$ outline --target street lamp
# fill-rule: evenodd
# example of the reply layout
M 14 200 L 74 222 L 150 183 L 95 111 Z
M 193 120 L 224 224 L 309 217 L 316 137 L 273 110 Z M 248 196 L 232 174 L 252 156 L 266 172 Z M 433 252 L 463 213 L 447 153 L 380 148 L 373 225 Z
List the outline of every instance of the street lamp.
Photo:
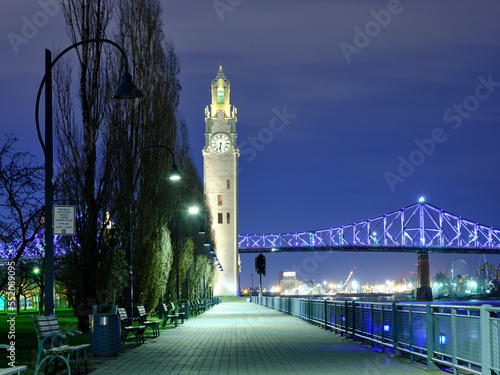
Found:
M 127 226 L 128 234 L 128 243 L 126 255 L 127 264 L 129 272 L 128 282 L 126 294 L 126 299 L 127 313 L 129 317 L 133 318 L 134 309 L 133 308 L 133 264 L 132 233 L 132 224 L 131 222 L 132 210 L 133 190 L 131 187 L 128 211 L 128 222 Z M 172 158 L 172 167 L 167 177 L 170 181 L 176 181 L 181 180 L 182 176 L 178 169 L 175 161 L 175 157 L 172 151 L 169 147 L 160 144 L 158 145 L 151 145 L 143 148 L 137 152 L 131 157 L 130 162 L 131 162 L 140 154 L 146 150 L 153 148 L 160 148 L 168 150 Z
M 174 256 L 175 254 L 176 270 L 176 292 L 177 304 L 181 303 L 180 302 L 180 285 L 179 262 L 179 258 L 180 246 L 178 236 L 178 220 L 175 220 L 176 228 L 175 232 L 176 232 L 175 250 Z M 187 211 L 191 214 L 197 214 L 199 211 L 198 207 L 194 203 L 194 198 L 190 190 L 180 187 L 171 190 L 170 192 L 177 191 L 185 191 L 190 195 L 191 199 L 191 205 Z M 187 288 L 187 299 L 189 299 L 189 286 L 188 277 L 186 278 Z M 201 228 L 200 226 L 199 233 L 205 232 L 202 226 Z
M 69 51 L 83 44 L 96 43 L 109 43 L 118 49 L 123 57 L 125 68 L 125 72 L 122 77 L 122 82 L 119 86 L 114 97 L 117 99 L 132 99 L 142 97 L 142 92 L 133 83 L 129 72 L 127 59 L 123 48 L 111 40 L 103 39 L 100 38 L 81 41 L 70 46 L 64 50 L 53 60 L 51 51 L 45 48 L 45 75 L 41 82 L 36 99 L 35 112 L 35 120 L 38 138 L 45 156 L 45 247 L 44 251 L 45 263 L 44 267 L 45 271 L 45 316 L 54 315 L 54 244 L 52 222 L 53 196 L 53 139 L 52 98 L 52 68 L 59 59 Z M 42 89 L 45 84 L 45 145 L 42 139 L 39 124 L 39 105 Z

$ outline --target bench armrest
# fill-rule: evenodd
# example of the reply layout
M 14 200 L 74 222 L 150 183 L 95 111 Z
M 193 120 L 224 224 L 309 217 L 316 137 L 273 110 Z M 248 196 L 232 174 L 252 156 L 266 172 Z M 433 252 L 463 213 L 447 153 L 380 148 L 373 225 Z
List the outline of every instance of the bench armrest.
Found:
M 40 341 L 40 346 L 44 348 L 45 348 L 45 342 L 46 344 L 47 340 L 50 340 L 50 348 L 52 348 L 54 347 L 54 343 L 56 339 L 59 339 L 59 345 L 55 345 L 60 347 L 62 339 L 63 339 L 67 336 L 63 333 L 54 333 L 46 336 L 41 340 Z

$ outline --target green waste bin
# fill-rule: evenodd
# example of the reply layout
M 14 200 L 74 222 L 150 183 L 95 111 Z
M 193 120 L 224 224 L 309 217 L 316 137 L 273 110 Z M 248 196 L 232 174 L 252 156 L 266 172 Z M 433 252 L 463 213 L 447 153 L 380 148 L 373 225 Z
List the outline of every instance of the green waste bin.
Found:
M 184 315 L 184 319 L 186 320 L 190 319 L 189 318 L 190 309 L 189 302 L 185 302 L 180 304 L 180 312 Z
M 121 352 L 120 329 L 120 319 L 118 314 L 116 305 L 94 305 L 92 308 L 94 313 L 89 317 L 90 327 L 90 333 L 91 353 L 95 355 L 100 354 L 112 354 L 116 355 Z

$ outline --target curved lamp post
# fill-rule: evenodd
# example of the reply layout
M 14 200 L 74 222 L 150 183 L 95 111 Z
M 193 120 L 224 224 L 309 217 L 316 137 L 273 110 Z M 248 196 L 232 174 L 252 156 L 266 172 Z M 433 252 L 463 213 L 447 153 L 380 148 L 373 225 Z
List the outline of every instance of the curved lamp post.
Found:
M 45 48 L 45 75 L 41 82 L 36 99 L 35 112 L 35 120 L 38 138 L 45 156 L 45 256 L 45 263 L 44 267 L 45 271 L 45 307 L 44 311 L 46 316 L 54 314 L 54 250 L 52 220 L 53 198 L 53 143 L 52 100 L 52 68 L 57 61 L 69 51 L 83 44 L 96 43 L 107 43 L 112 45 L 118 49 L 123 57 L 125 68 L 125 72 L 122 78 L 122 82 L 117 89 L 114 98 L 119 99 L 132 99 L 142 97 L 142 92 L 132 82 L 131 76 L 128 70 L 128 63 L 124 50 L 117 44 L 111 40 L 103 39 L 89 39 L 74 44 L 63 50 L 53 61 L 51 51 Z M 45 145 L 42 139 L 39 124 L 39 103 L 42 90 L 45 84 Z
M 129 272 L 128 282 L 126 294 L 126 307 L 128 316 L 133 318 L 133 283 L 132 242 L 132 227 L 131 218 L 133 194 L 132 188 L 131 191 L 130 200 L 128 210 L 128 222 L 127 226 L 128 234 L 128 243 L 126 255 L 127 264 Z M 175 161 L 175 157 L 172 151 L 169 147 L 160 144 L 158 145 L 153 145 L 145 147 L 140 150 L 133 155 L 130 160 L 131 162 L 140 154 L 144 151 L 153 148 L 162 148 L 168 150 L 172 158 L 172 167 L 167 178 L 172 181 L 176 181 L 181 180 L 182 176 L 178 169 Z

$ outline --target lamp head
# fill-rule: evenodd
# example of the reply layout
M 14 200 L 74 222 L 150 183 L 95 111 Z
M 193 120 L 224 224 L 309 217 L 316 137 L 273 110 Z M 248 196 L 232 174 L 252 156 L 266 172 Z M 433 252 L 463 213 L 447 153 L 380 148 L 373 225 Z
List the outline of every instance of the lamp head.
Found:
M 143 96 L 142 91 L 136 87 L 136 86 L 132 81 L 132 77 L 129 72 L 126 71 L 122 77 L 122 81 L 116 90 L 115 95 L 112 97 L 115 99 L 134 99 L 139 98 Z
M 197 214 L 199 211 L 198 207 L 194 206 L 191 206 L 189 209 L 189 213 L 192 214 Z
M 178 170 L 176 164 L 173 164 L 172 168 L 168 176 L 168 179 L 174 181 L 180 180 L 182 177 L 181 173 Z

